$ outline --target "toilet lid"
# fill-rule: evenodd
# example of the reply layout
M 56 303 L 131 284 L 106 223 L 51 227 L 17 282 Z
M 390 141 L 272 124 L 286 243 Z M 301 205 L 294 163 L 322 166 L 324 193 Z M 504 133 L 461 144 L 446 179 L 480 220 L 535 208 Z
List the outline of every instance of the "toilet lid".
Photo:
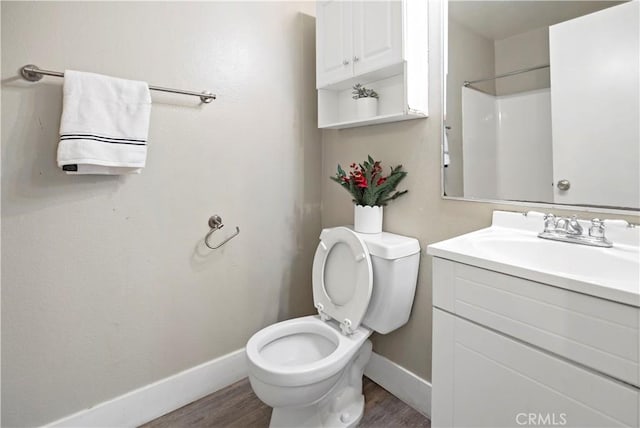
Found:
M 371 298 L 373 277 L 371 260 L 366 245 L 355 232 L 345 227 L 337 227 L 323 233 L 314 258 L 312 277 L 314 302 L 322 318 L 329 317 L 340 322 L 343 333 L 350 334 L 358 328 L 365 315 Z

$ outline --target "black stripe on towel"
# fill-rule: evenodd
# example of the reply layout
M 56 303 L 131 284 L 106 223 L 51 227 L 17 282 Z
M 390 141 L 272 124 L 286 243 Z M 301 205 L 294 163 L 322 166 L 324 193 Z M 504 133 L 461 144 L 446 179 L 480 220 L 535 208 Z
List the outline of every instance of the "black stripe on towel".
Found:
M 85 137 L 75 137 L 61 136 L 59 140 L 91 140 L 103 143 L 116 144 L 132 145 L 145 146 L 146 144 L 145 142 L 139 143 L 141 142 L 118 141 L 113 141 L 102 139 L 95 137 L 83 136 Z
M 117 141 L 126 141 L 141 142 L 145 142 L 147 141 L 142 139 L 120 138 L 110 137 L 102 135 L 92 134 L 62 134 L 61 137 L 94 137 L 106 140 Z

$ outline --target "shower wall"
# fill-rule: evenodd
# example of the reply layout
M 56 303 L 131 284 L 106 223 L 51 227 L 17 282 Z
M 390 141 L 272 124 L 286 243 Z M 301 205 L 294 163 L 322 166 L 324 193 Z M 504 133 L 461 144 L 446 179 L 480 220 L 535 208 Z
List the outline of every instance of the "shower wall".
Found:
M 463 153 L 466 161 L 464 165 L 464 197 L 549 202 L 553 202 L 553 176 L 550 89 L 545 89 L 504 96 L 494 96 L 469 88 L 463 88 L 462 102 L 463 106 Z

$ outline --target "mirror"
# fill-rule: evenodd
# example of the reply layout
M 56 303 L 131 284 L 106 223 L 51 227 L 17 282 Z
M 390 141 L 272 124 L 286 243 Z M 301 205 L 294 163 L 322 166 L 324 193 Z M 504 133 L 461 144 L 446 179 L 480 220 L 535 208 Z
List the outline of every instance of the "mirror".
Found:
M 443 196 L 478 200 L 514 201 L 636 210 L 640 209 L 640 39 L 639 29 L 640 1 L 479 1 L 448 1 L 444 16 L 445 64 L 443 162 Z

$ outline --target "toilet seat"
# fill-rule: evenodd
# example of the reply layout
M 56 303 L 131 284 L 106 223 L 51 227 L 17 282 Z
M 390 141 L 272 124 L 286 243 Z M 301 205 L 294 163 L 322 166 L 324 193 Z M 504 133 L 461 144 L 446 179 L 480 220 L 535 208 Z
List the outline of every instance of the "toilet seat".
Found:
M 273 385 L 284 386 L 297 386 L 313 384 L 324 380 L 340 372 L 357 351 L 371 334 L 370 330 L 362 328 L 350 336 L 341 335 L 335 326 L 320 320 L 317 315 L 286 320 L 269 326 L 255 333 L 248 342 L 245 349 L 249 365 L 249 371 L 263 382 Z M 278 362 L 265 358 L 264 351 L 265 347 L 283 338 L 309 334 L 317 335 L 333 343 L 335 347 L 328 355 L 311 362 L 293 365 L 286 362 L 284 358 L 282 362 Z
M 342 333 L 347 335 L 352 334 L 358 329 L 366 313 L 371 298 L 373 281 L 372 264 L 367 246 L 355 232 L 345 227 L 336 227 L 321 235 L 321 240 L 316 251 L 313 264 L 312 277 L 314 303 L 322 320 L 333 319 L 340 323 Z

